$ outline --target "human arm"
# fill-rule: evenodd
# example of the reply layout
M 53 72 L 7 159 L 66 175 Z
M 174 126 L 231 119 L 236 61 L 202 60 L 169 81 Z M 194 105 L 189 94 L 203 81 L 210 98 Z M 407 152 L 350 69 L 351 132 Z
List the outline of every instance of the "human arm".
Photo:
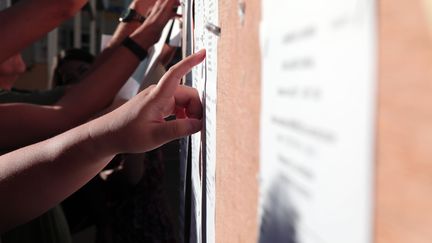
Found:
M 0 148 L 4 148 L 9 149 L 30 144 L 42 140 L 60 133 L 85 121 L 90 118 L 93 114 L 109 105 L 115 95 L 135 69 L 139 62 L 138 58 L 128 49 L 121 45 L 114 48 L 112 54 L 102 63 L 95 69 L 89 72 L 79 83 L 68 88 L 64 96 L 54 106 L 40 106 L 21 103 L 0 105 L 0 126 L 3 130 L 0 136 Z M 163 27 L 174 14 L 172 10 L 173 6 L 177 4 L 177 0 L 163 0 L 157 4 L 157 8 L 150 15 L 147 21 L 131 34 L 131 38 L 141 45 L 142 48 L 147 49 L 159 39 L 160 33 Z
M 20 52 L 26 47 L 43 36 L 64 21 L 72 16 L 81 9 L 88 0 L 40 0 L 36 1 L 32 0 L 21 0 L 11 7 L 0 12 L 0 37 L 1 35 L 0 44 L 2 50 L 0 53 L 0 63 L 6 60 L 10 57 Z
M 129 22 L 119 22 L 113 35 L 111 39 L 108 43 L 106 47 L 97 57 L 93 65 L 92 64 L 92 69 L 97 67 L 106 60 L 106 58 L 110 56 L 115 48 L 120 45 L 123 40 L 141 26 L 141 23 L 134 21 Z M 139 14 L 143 16 L 148 17 L 150 13 L 151 8 L 156 4 L 156 0 L 135 0 L 130 3 L 129 8 L 135 10 Z
M 201 129 L 202 106 L 197 91 L 189 87 L 179 85 L 180 78 L 205 58 L 205 52 L 200 52 L 187 58 L 175 66 L 166 73 L 157 86 L 153 86 L 143 91 L 122 106 L 110 113 L 50 139 L 17 150 L 0 157 L 0 193 L 3 197 L 0 203 L 0 233 L 39 215 L 58 203 L 83 185 L 93 177 L 118 153 L 137 153 L 151 150 L 171 140 L 197 132 Z M 177 120 L 165 121 L 165 117 L 176 113 Z

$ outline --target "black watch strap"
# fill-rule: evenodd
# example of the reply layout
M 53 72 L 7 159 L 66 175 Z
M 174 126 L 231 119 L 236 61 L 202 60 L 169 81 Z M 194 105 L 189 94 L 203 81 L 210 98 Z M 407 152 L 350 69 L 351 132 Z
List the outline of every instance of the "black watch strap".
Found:
M 140 15 L 138 16 L 137 17 L 137 21 L 141 23 L 141 24 L 144 23 L 144 22 L 146 19 L 144 16 Z
M 121 17 L 119 19 L 120 22 L 126 22 L 124 23 L 135 21 L 139 21 L 137 22 L 142 23 L 144 22 L 146 18 L 135 10 L 130 8 L 123 12 Z
M 148 54 L 146 50 L 144 49 L 133 40 L 129 37 L 126 37 L 122 43 L 122 45 L 131 51 L 140 61 L 144 60 L 147 56 Z

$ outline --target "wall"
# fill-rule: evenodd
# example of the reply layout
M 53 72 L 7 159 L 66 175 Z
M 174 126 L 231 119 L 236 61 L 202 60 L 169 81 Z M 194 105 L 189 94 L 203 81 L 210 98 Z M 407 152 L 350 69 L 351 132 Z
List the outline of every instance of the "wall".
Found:
M 421 243 L 431 242 L 432 236 L 432 150 L 432 48 L 431 15 L 428 7 L 431 1 L 413 0 L 378 0 L 379 46 L 378 112 L 376 150 L 376 187 L 375 242 L 380 243 Z M 242 26 L 238 14 L 238 1 L 221 0 L 219 4 L 221 33 L 219 44 L 218 75 L 217 137 L 216 212 L 216 242 L 257 242 L 257 216 L 259 153 L 260 76 L 260 58 L 258 32 L 260 17 L 260 0 L 246 0 L 246 18 Z
M 260 54 L 258 34 L 258 27 L 260 19 L 260 0 L 245 1 L 245 20 L 242 26 L 238 13 L 238 1 L 227 1 L 219 1 L 219 15 L 221 31 L 221 36 L 219 41 L 218 62 L 218 85 L 217 128 L 216 201 L 216 242 L 256 242 L 258 225 L 257 217 L 258 193 L 259 141 L 260 93 Z
M 380 0 L 379 5 L 379 48 L 379 100 L 377 153 L 376 243 L 400 243 L 405 242 L 416 243 L 431 242 L 432 236 L 431 226 L 432 222 L 432 113 L 431 103 L 432 93 L 432 38 L 428 23 L 429 16 L 426 8 L 425 1 L 417 0 Z

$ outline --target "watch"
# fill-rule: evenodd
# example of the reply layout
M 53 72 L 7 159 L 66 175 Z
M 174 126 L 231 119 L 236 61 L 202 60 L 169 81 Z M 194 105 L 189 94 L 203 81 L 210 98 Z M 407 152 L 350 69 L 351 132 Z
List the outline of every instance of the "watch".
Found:
M 148 55 L 147 51 L 138 44 L 133 40 L 129 37 L 127 37 L 123 40 L 122 45 L 125 47 L 135 55 L 140 61 L 144 60 L 147 56 Z
M 119 19 L 120 22 L 125 22 L 125 23 L 134 21 L 138 21 L 138 22 L 142 23 L 145 21 L 145 17 L 137 12 L 136 10 L 129 8 L 130 9 L 125 10 L 121 15 Z

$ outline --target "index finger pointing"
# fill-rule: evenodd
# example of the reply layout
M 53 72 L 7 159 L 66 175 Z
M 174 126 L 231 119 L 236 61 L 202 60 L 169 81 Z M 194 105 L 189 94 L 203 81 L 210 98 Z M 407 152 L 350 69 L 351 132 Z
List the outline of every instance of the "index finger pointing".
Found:
M 157 94 L 166 97 L 172 97 L 179 84 L 180 79 L 189 72 L 192 68 L 200 63 L 205 59 L 206 53 L 205 48 L 196 53 L 187 57 L 169 69 L 162 78 L 159 82 L 156 88 Z

